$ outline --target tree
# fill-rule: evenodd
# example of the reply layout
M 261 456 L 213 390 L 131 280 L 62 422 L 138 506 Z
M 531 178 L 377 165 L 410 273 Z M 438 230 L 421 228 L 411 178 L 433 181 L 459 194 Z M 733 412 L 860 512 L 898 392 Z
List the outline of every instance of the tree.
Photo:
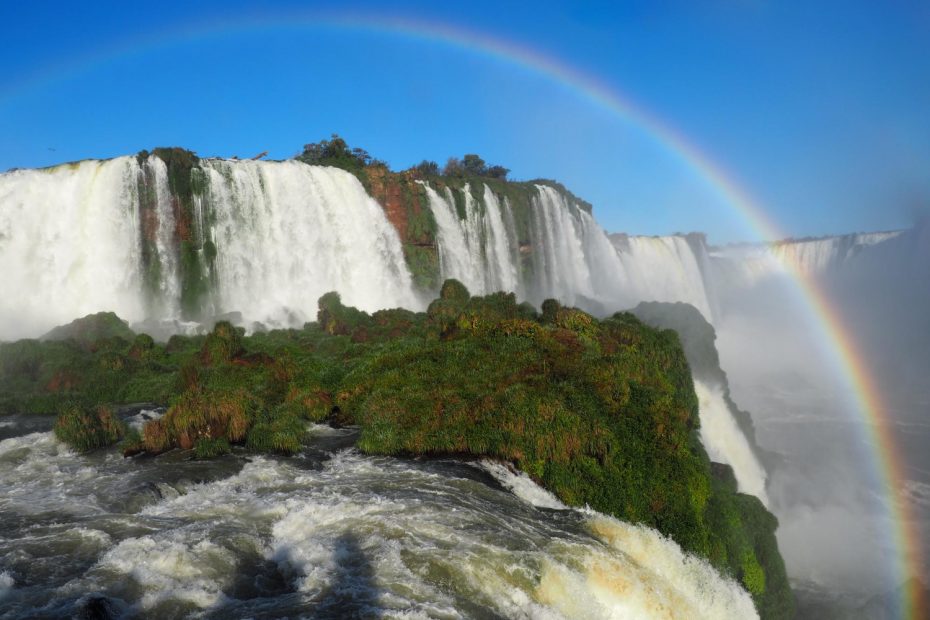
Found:
M 476 154 L 466 154 L 463 158 L 462 163 L 466 174 L 473 176 L 486 176 L 487 172 L 487 166 L 484 160 Z
M 366 150 L 359 148 L 349 148 L 345 140 L 337 134 L 332 134 L 330 140 L 323 140 L 317 143 L 311 143 L 304 145 L 302 153 L 296 159 L 312 165 L 323 165 L 339 167 L 351 171 L 356 171 L 372 165 L 387 165 L 379 160 L 374 160 Z
M 465 169 L 462 163 L 462 161 L 454 157 L 450 157 L 447 162 L 443 170 L 443 175 L 453 177 L 461 177 L 465 175 Z
M 441 173 L 438 165 L 435 161 L 423 160 L 413 168 L 419 177 L 437 176 Z
M 499 165 L 495 165 L 488 168 L 486 172 L 486 176 L 497 179 L 506 180 L 508 174 L 511 170 Z

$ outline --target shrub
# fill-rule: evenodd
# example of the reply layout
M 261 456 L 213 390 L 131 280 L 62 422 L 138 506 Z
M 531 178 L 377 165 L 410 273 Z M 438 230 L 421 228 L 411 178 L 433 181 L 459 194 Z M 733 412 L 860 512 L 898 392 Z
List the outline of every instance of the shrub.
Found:
M 217 457 L 230 452 L 231 450 L 230 444 L 226 438 L 221 437 L 219 438 L 202 438 L 198 440 L 194 447 L 195 457 L 199 459 L 205 459 Z
M 281 407 L 272 414 L 265 414 L 259 417 L 258 421 L 249 430 L 246 441 L 246 448 L 257 452 L 293 455 L 300 451 L 303 439 L 306 433 L 306 425 L 293 411 L 286 407 Z
M 54 431 L 57 438 L 79 452 L 88 452 L 98 448 L 115 444 L 125 433 L 125 426 L 108 407 L 101 406 L 94 409 L 87 409 L 77 405 L 70 405 L 63 409 L 56 420 Z
M 215 365 L 228 362 L 243 353 L 242 338 L 245 331 L 241 328 L 237 328 L 227 321 L 221 321 L 216 323 L 213 330 L 207 337 L 201 350 L 201 359 L 205 365 Z

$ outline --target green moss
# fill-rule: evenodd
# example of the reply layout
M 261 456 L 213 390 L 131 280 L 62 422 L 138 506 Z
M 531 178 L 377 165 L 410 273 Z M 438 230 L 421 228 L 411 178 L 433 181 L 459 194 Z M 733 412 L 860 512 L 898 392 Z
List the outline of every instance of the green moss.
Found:
M 99 312 L 76 320 L 66 325 L 57 327 L 45 334 L 41 339 L 49 341 L 73 340 L 85 346 L 91 345 L 113 338 L 120 338 L 130 341 L 135 338 L 135 333 L 129 328 L 127 323 L 120 319 L 114 312 Z
M 439 285 L 440 269 L 438 252 L 434 246 L 424 246 L 409 244 L 403 244 L 403 249 L 405 260 L 412 277 L 413 283 L 417 289 L 427 291 L 435 291 Z
M 126 432 L 120 444 L 120 448 L 124 456 L 130 456 L 139 454 L 145 451 L 145 445 L 141 433 L 133 427 L 127 427 Z
M 740 568 L 740 581 L 753 596 L 758 597 L 764 594 L 765 590 L 765 574 L 754 553 L 749 550 L 745 550 Z
M 201 358 L 206 365 L 215 365 L 225 363 L 232 360 L 243 352 L 242 340 L 244 333 L 243 328 L 237 328 L 227 321 L 220 321 L 215 324 L 214 328 L 207 337 L 201 349 Z

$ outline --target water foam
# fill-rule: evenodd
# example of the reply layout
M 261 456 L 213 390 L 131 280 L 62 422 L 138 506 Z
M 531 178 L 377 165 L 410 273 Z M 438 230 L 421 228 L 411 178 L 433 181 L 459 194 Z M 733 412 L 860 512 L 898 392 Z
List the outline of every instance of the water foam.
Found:
M 115 310 L 127 320 L 140 320 L 144 314 L 139 288 L 138 233 L 134 212 L 137 202 L 133 192 L 138 168 L 133 158 L 123 157 L 103 162 L 88 161 L 41 170 L 21 170 L 0 174 L 0 291 L 0 340 L 40 335 L 52 327 L 93 312 Z
M 12 591 L 15 586 L 15 581 L 8 571 L 0 572 L 0 601 L 4 598 Z
M 542 597 L 572 617 L 607 618 L 758 618 L 750 596 L 737 583 L 718 574 L 704 561 L 683 552 L 677 544 L 651 529 L 626 523 L 589 510 L 587 525 L 593 534 L 606 545 L 606 549 L 585 550 L 573 568 L 557 564 L 547 566 L 539 586 Z M 588 597 L 572 596 L 577 591 L 587 591 Z
M 534 506 L 553 509 L 569 509 L 555 495 L 536 484 L 528 475 L 523 472 L 517 471 L 496 461 L 482 460 L 480 464 L 481 468 L 491 474 L 503 486 L 520 498 Z
M 539 618 L 656 617 L 667 617 L 669 610 L 681 617 L 751 617 L 740 601 L 749 598 L 700 559 L 693 559 L 653 531 L 626 525 L 593 512 L 568 509 L 526 477 L 492 462 L 481 465 L 516 495 L 479 482 L 466 464 L 367 457 L 349 448 L 318 464 L 302 459 L 251 458 L 237 473 L 211 482 L 178 485 L 179 491 L 120 515 L 103 515 L 101 528 L 87 526 L 85 517 L 100 509 L 83 510 L 48 531 L 46 536 L 71 540 L 62 549 L 80 550 L 74 576 L 49 596 L 28 603 L 51 614 L 68 613 L 68 604 L 92 591 L 125 602 L 131 612 L 152 615 L 220 614 L 246 616 L 273 613 L 335 617 L 346 614 L 441 618 L 492 615 Z M 59 450 L 50 432 L 0 442 L 0 459 L 73 461 L 72 471 L 86 468 L 96 473 L 89 482 L 55 484 L 58 502 L 85 503 L 91 493 L 120 494 L 130 462 L 107 455 L 90 458 Z M 139 467 L 158 467 L 162 458 L 139 462 Z M 161 467 L 171 470 L 179 464 L 164 461 Z M 35 562 L 16 569 L 37 570 Z M 1 545 L 24 543 L 4 539 Z

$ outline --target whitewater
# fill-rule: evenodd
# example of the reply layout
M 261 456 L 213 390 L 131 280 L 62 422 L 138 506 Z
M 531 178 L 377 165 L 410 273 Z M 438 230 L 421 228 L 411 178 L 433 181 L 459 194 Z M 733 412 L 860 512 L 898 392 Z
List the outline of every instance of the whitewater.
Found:
M 740 587 L 654 531 L 582 509 L 568 509 L 524 476 L 491 462 L 422 461 L 363 456 L 351 448 L 355 430 L 312 426 L 305 450 L 293 459 L 232 455 L 212 461 L 191 461 L 172 453 L 155 459 L 124 459 L 112 449 L 85 456 L 72 453 L 49 433 L 15 418 L 0 446 L 0 484 L 10 491 L 0 498 L 0 516 L 4 525 L 0 553 L 5 569 L 0 578 L 0 618 L 58 617 L 96 610 L 126 616 L 268 617 L 286 615 L 322 618 L 355 616 L 398 618 L 748 618 L 757 617 L 750 598 Z

